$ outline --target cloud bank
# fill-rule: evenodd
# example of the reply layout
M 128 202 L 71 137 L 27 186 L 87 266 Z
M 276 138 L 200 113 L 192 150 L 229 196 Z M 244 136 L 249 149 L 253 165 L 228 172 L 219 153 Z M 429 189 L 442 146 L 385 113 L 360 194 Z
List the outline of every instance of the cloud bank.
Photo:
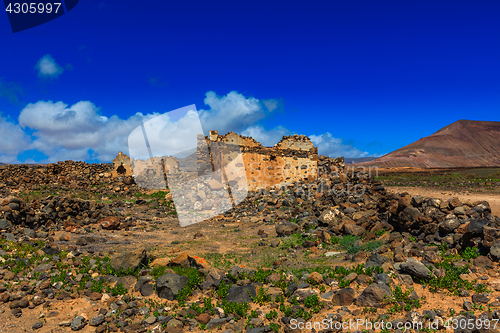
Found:
M 0 162 L 7 163 L 18 163 L 17 157 L 22 151 L 27 150 L 31 142 L 30 138 L 23 130 L 19 125 L 9 121 L 0 115 Z
M 19 119 L 19 125 L 24 129 L 28 128 L 33 130 L 33 138 L 30 147 L 50 156 L 48 161 L 55 161 L 68 159 L 81 160 L 96 159 L 100 161 L 111 161 L 116 155 L 119 150 L 127 152 L 127 138 L 131 131 L 145 121 L 158 115 L 154 114 L 145 115 L 138 113 L 125 120 L 115 115 L 109 118 L 101 115 L 98 108 L 92 103 L 88 101 L 81 101 L 70 106 L 62 102 L 40 101 L 33 104 L 28 104 L 21 112 Z
M 90 101 L 81 101 L 71 105 L 58 101 L 40 101 L 29 104 L 21 110 L 17 124 L 0 117 L 0 162 L 15 163 L 18 159 L 18 155 L 27 150 L 36 150 L 49 157 L 41 163 L 54 162 L 64 160 L 96 160 L 102 162 L 110 162 L 120 150 L 128 154 L 128 137 L 133 130 L 142 124 L 161 115 L 157 113 L 137 113 L 127 119 L 122 119 L 116 115 L 108 117 L 103 115 L 98 107 Z M 234 91 L 220 97 L 214 92 L 208 92 L 204 101 L 207 106 L 198 112 L 202 128 L 196 130 L 207 135 L 209 130 L 214 129 L 222 134 L 231 131 L 252 137 L 266 146 L 273 146 L 285 135 L 295 134 L 294 132 L 281 126 L 267 130 L 259 122 L 279 107 L 279 102 L 275 100 L 260 100 L 253 97 L 247 97 Z M 371 155 L 343 142 L 328 132 L 321 134 L 314 134 L 309 136 L 314 144 L 319 147 L 319 154 L 331 156 L 364 157 Z M 188 130 L 180 130 L 170 124 L 158 129 L 160 141 L 171 140 L 173 131 L 177 133 L 175 142 L 181 147 L 186 146 L 187 136 L 194 134 Z M 182 128 L 192 128 L 193 120 L 187 115 L 179 120 Z

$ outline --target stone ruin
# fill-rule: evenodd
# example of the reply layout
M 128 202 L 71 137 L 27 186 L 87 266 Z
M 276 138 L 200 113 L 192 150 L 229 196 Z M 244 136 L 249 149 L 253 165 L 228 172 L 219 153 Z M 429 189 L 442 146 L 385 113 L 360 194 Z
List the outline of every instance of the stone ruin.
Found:
M 278 185 L 285 185 L 300 181 L 312 181 L 330 174 L 341 176 L 345 173 L 344 157 L 332 158 L 318 155 L 318 151 L 309 138 L 303 135 L 284 136 L 281 141 L 272 147 L 265 147 L 254 139 L 231 132 L 221 136 L 214 130 L 209 132 L 209 137 L 198 135 L 198 148 L 195 154 L 180 161 L 175 157 L 154 157 L 147 160 L 132 160 L 126 155 L 120 152 L 113 162 L 113 173 L 114 177 L 134 175 L 138 185 L 153 189 L 164 189 L 168 175 L 176 175 L 177 181 L 183 181 L 198 176 L 206 175 L 220 169 L 229 163 L 241 153 L 243 164 L 245 168 L 248 188 L 249 191 L 264 189 L 269 189 Z M 230 181 L 238 181 L 238 175 L 228 175 Z M 224 179 L 218 179 L 222 184 Z M 189 163 L 195 167 L 188 167 Z
M 169 156 L 161 157 L 153 157 L 146 160 L 136 159 L 132 159 L 120 151 L 117 156 L 113 161 L 113 169 L 112 176 L 117 177 L 134 176 L 136 183 L 140 186 L 149 189 L 165 189 L 165 183 L 168 187 L 167 178 L 167 174 L 180 174 L 178 158 Z
M 337 172 L 339 175 L 344 173 L 345 167 L 343 157 L 330 159 L 324 156 L 318 156 L 318 150 L 306 135 L 297 135 L 283 136 L 282 140 L 272 147 L 264 147 L 252 138 L 246 137 L 230 132 L 220 137 L 216 131 L 211 131 L 209 139 L 211 142 L 218 141 L 230 143 L 240 146 L 246 170 L 249 190 L 269 189 L 278 185 L 283 185 L 303 181 L 312 181 L 332 173 Z
M 133 174 L 131 165 L 131 161 L 129 157 L 120 151 L 117 156 L 113 161 L 113 169 L 112 176 L 115 177 L 128 176 L 132 176 Z

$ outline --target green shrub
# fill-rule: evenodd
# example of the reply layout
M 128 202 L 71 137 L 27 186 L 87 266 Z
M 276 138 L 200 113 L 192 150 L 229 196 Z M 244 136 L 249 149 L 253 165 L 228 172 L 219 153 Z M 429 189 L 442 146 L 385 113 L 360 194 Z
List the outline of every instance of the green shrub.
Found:
M 105 281 L 104 279 L 100 279 L 102 280 L 94 281 L 91 288 L 92 291 L 97 293 L 101 293 L 105 285 Z
M 120 283 L 116 285 L 114 286 L 116 287 L 107 287 L 107 293 L 111 294 L 113 296 L 124 295 L 127 293 L 127 289 Z
M 271 270 L 262 270 L 260 267 L 255 273 L 253 277 L 252 276 L 252 281 L 261 283 L 265 283 L 267 278 L 272 272 Z
M 271 299 L 271 295 L 267 294 L 268 289 L 266 288 L 261 287 L 258 291 L 256 297 L 252 297 L 251 294 L 250 296 L 255 303 L 262 305 L 270 301 Z M 248 291 L 249 293 L 250 294 L 250 291 Z
M 279 332 L 281 327 L 280 326 L 279 324 L 274 323 L 270 323 L 269 325 L 270 329 L 274 331 L 275 332 Z
M 470 259 L 474 259 L 478 257 L 480 255 L 478 250 L 477 247 L 467 247 L 462 253 L 461 255 L 463 259 L 469 261 Z
M 186 268 L 180 267 L 175 267 L 175 266 L 171 268 L 175 271 L 174 272 L 180 275 L 186 276 L 188 278 L 188 282 L 184 287 L 178 294 L 175 298 L 180 302 L 184 302 L 187 296 L 191 295 L 196 286 L 200 284 L 203 280 L 202 275 L 197 269 L 190 267 Z
M 217 295 L 219 299 L 224 299 L 226 298 L 228 294 L 228 290 L 230 289 L 231 285 L 232 284 L 226 284 L 225 281 L 221 281 L 219 285 L 219 287 L 217 291 Z
M 454 295 L 459 295 L 459 289 L 473 290 L 478 293 L 482 293 L 487 291 L 486 285 L 480 284 L 475 285 L 476 281 L 470 282 L 461 278 L 460 275 L 469 273 L 470 264 L 463 267 L 457 267 L 452 264 L 451 259 L 446 259 L 445 261 L 434 264 L 438 268 L 442 268 L 445 272 L 444 276 L 432 278 L 428 280 L 420 279 L 416 279 L 416 281 L 429 286 L 429 290 L 432 292 L 437 292 L 440 290 L 445 289 Z
M 354 243 L 359 240 L 359 238 L 355 236 L 351 235 L 347 235 L 343 236 L 339 243 L 339 246 L 343 249 L 347 251 L 354 246 Z
M 411 295 L 414 289 L 412 288 L 403 291 L 401 286 L 396 286 L 392 291 L 392 296 L 385 299 L 389 302 L 393 304 L 393 307 L 388 310 L 389 313 L 394 314 L 401 311 L 410 311 L 415 308 L 421 308 L 420 299 L 410 299 L 410 295 Z
M 288 237 L 283 238 L 281 243 L 280 246 L 281 249 L 286 249 L 290 248 L 295 247 L 298 245 L 303 245 L 303 240 L 301 235 L 299 234 L 293 234 Z

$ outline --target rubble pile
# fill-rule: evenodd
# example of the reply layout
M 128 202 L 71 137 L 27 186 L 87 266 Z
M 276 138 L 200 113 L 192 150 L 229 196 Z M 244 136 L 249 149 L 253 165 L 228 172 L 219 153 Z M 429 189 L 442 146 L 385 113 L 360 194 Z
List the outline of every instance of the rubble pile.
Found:
M 319 179 L 310 183 L 294 184 L 269 191 L 263 190 L 251 193 L 246 201 L 230 214 L 250 214 L 252 210 L 261 211 L 266 219 L 295 219 L 298 232 L 301 228 L 327 232 L 332 236 L 350 235 L 364 238 L 365 241 L 378 240 L 385 243 L 389 242 L 392 248 L 403 254 L 417 253 L 427 246 L 446 244 L 448 248 L 452 248 L 461 251 L 467 248 L 477 247 L 484 255 L 488 254 L 492 260 L 498 260 L 500 252 L 500 218 L 491 214 L 490 206 L 487 201 L 461 202 L 457 197 L 444 201 L 439 199 L 417 196 L 413 197 L 406 193 L 396 194 L 387 192 L 381 183 L 368 178 L 346 177 L 347 181 L 342 183 L 343 175 L 329 179 Z M 270 206 L 291 207 L 291 213 L 281 217 L 265 209 Z M 406 234 L 414 240 L 406 243 L 397 240 L 399 235 Z M 378 238 L 377 233 L 383 230 L 388 232 Z M 262 203 L 255 207 L 254 202 Z
M 0 193 L 13 190 L 22 191 L 46 189 L 47 186 L 55 187 L 59 186 L 64 188 L 73 189 L 89 189 L 92 185 L 111 184 L 118 178 L 111 178 L 112 166 L 108 164 L 91 164 L 83 162 L 66 161 L 44 165 L 8 165 L 0 166 Z
M 365 318 L 390 322 L 394 330 L 399 324 L 416 323 L 442 331 L 450 320 L 498 320 L 500 311 L 500 218 L 493 215 L 487 201 L 463 202 L 456 198 L 446 200 L 388 192 L 381 182 L 362 175 L 343 172 L 343 160 L 320 156 L 315 161 L 317 177 L 296 179 L 292 182 L 248 190 L 229 175 L 215 174 L 215 178 L 199 179 L 196 171 L 179 191 L 144 193 L 131 181 L 126 156 L 121 156 L 114 166 L 68 162 L 44 166 L 7 166 L 0 169 L 0 312 L 10 332 L 56 328 L 62 331 L 129 332 L 177 332 L 219 330 L 226 332 L 301 332 L 292 325 L 299 323 L 308 332 L 307 323 L 327 320 L 329 327 L 314 328 L 319 332 L 341 332 L 343 322 Z M 232 135 L 221 137 L 211 132 L 212 141 L 251 145 L 245 164 L 256 158 L 264 164 L 264 150 L 250 139 Z M 284 158 L 296 148 L 307 158 L 308 139 L 297 137 L 284 139 L 280 145 Z M 180 229 L 185 212 L 208 220 Z M 71 197 L 80 191 L 97 194 L 100 199 Z M 81 306 L 77 310 L 59 315 L 55 308 L 68 309 L 68 304 Z M 44 192 L 33 198 L 33 191 Z M 470 333 L 483 331 L 471 328 Z M 170 234 L 168 242 L 161 240 Z

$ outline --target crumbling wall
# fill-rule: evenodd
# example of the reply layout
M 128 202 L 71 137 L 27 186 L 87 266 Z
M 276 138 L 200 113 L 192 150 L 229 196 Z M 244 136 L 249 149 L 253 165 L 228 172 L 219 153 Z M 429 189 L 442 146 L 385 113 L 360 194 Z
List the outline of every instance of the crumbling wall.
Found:
M 133 159 L 119 151 L 119 153 L 113 161 L 113 166 L 112 177 L 123 177 L 134 176 L 135 180 L 140 187 L 151 189 L 160 189 L 164 191 L 167 179 L 166 174 L 179 174 L 180 172 L 178 159 L 171 156 L 157 157 L 153 157 L 146 160 L 137 159 Z
M 313 152 L 317 153 L 317 149 L 306 135 L 294 135 L 292 136 L 284 136 L 281 141 L 274 146 L 275 149 L 279 149 L 281 150 L 286 149 L 299 150 Z
M 213 171 L 213 165 L 211 162 L 209 147 L 208 141 L 206 139 L 204 135 L 200 134 L 197 137 L 197 163 L 196 161 L 197 167 L 197 172 L 199 177 L 209 174 Z M 210 130 L 210 134 L 213 135 L 212 132 L 215 132 Z
M 117 156 L 113 161 L 113 168 L 112 175 L 113 177 L 132 176 L 133 174 L 131 162 L 131 159 L 120 151 Z
M 209 142 L 219 142 L 236 145 L 243 147 L 250 148 L 265 148 L 261 144 L 254 139 L 253 138 L 239 135 L 233 132 L 229 132 L 224 135 L 218 135 L 218 131 L 212 130 L 214 131 L 210 131 Z
M 317 178 L 317 160 L 313 157 L 306 156 L 302 157 L 293 156 L 292 154 L 276 154 L 276 151 L 272 151 L 272 155 L 265 151 L 247 152 L 243 154 L 243 158 L 245 165 L 249 190 L 257 190 L 263 188 L 268 189 L 276 185 L 281 184 L 292 183 L 298 181 L 307 180 L 311 181 Z
M 234 159 L 237 154 L 241 152 L 246 174 L 248 185 L 248 190 L 268 189 L 276 185 L 281 184 L 292 183 L 298 181 L 307 180 L 311 181 L 318 178 L 318 160 L 317 149 L 307 137 L 302 135 L 284 136 L 282 140 L 273 147 L 264 147 L 258 142 L 252 138 L 241 136 L 231 132 L 223 136 L 219 136 L 216 131 L 210 131 L 210 135 L 207 139 L 213 164 L 215 170 Z M 220 146 L 226 143 L 239 146 L 237 151 L 233 148 L 231 152 L 227 153 L 228 147 Z M 219 151 L 222 156 L 226 158 L 225 162 L 219 155 Z

